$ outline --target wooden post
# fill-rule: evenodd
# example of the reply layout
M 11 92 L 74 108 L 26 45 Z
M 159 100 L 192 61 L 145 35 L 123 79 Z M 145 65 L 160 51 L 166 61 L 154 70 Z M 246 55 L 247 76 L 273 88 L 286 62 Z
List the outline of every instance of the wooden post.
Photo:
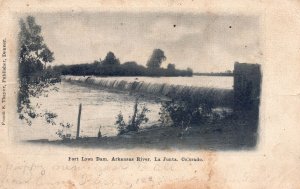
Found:
M 81 112 L 82 105 L 80 102 L 79 108 L 78 117 L 77 128 L 76 139 L 79 139 L 80 127 Z

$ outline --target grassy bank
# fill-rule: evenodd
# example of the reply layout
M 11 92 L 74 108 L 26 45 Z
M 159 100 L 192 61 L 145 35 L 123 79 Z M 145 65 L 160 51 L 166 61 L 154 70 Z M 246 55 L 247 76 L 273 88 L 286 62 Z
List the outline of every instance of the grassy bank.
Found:
M 97 138 L 97 137 L 82 138 L 78 139 L 50 141 L 46 140 L 42 140 L 26 141 L 28 142 L 38 144 L 46 144 L 71 147 L 94 148 L 117 149 L 147 148 L 150 149 L 160 149 L 164 150 L 171 149 L 186 149 L 197 150 L 201 149 L 206 150 L 235 150 L 239 149 L 250 150 L 254 148 L 256 144 L 256 139 L 257 121 L 249 119 L 248 120 L 236 119 L 226 119 L 221 122 L 209 123 L 198 125 L 194 125 L 189 130 L 184 130 L 178 127 L 165 127 L 153 126 L 149 128 L 129 133 L 119 136 Z

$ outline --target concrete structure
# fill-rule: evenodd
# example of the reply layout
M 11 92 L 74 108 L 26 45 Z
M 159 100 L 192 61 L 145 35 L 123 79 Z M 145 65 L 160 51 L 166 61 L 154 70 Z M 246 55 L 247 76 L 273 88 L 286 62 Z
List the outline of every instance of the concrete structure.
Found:
M 234 89 L 223 89 L 199 87 L 180 85 L 176 85 L 161 83 L 149 83 L 141 81 L 136 81 L 132 82 L 121 79 L 112 78 L 95 77 L 91 76 L 87 77 L 77 76 L 63 76 L 62 79 L 69 82 L 81 83 L 85 85 L 92 85 L 97 87 L 118 90 L 157 95 L 160 96 L 164 96 L 172 98 L 188 96 L 197 101 L 209 102 L 215 106 L 233 107 L 234 111 L 243 111 L 254 110 L 258 112 L 258 108 L 260 100 L 261 80 L 261 68 L 259 64 L 240 63 L 236 62 L 234 66 L 234 70 L 233 74 L 234 80 Z
M 261 71 L 261 67 L 259 64 L 255 64 L 241 63 L 236 62 L 234 66 L 234 109 L 237 111 L 257 111 L 258 113 L 258 109 L 260 101 L 261 83 L 262 76 Z

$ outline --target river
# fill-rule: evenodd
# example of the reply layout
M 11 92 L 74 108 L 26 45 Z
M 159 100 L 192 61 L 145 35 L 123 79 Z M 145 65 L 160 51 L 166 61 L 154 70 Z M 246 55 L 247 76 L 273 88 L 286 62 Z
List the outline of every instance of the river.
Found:
M 103 136 L 112 136 L 117 134 L 117 128 L 114 124 L 116 120 L 116 117 L 121 111 L 126 121 L 133 111 L 134 102 L 136 98 L 135 96 L 123 91 L 115 92 L 77 85 L 64 82 L 55 84 L 55 86 L 59 88 L 58 92 L 54 91 L 50 92 L 47 97 L 33 98 L 31 100 L 33 104 L 40 103 L 40 110 L 45 110 L 53 112 L 57 114 L 56 125 L 50 125 L 45 122 L 44 119 L 33 119 L 32 126 L 28 126 L 22 121 L 20 121 L 21 126 L 16 127 L 14 134 L 19 140 L 24 140 L 45 139 L 54 140 L 58 139 L 56 132 L 60 128 L 59 123 L 70 123 L 74 126 L 64 132 L 70 133 L 73 138 L 76 134 L 78 109 L 80 102 L 82 105 L 80 137 L 96 137 L 99 129 L 100 129 Z M 120 79 L 130 81 L 138 80 L 153 83 L 166 83 L 170 84 L 194 86 L 209 87 L 225 89 L 232 89 L 233 85 L 233 77 L 227 77 L 193 76 L 195 77 L 159 77 L 155 78 L 149 77 L 106 77 L 106 79 Z M 144 96 L 139 98 L 140 105 L 144 105 L 151 111 L 146 114 L 150 121 L 141 127 L 146 127 L 158 123 L 160 107 L 160 101 L 157 97 Z

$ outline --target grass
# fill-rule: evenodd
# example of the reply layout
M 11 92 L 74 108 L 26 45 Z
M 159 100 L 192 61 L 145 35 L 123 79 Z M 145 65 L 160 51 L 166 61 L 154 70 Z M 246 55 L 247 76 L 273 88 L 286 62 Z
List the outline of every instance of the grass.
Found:
M 247 120 L 243 119 L 228 119 L 221 122 L 203 124 L 201 125 L 193 125 L 190 130 L 183 132 L 182 128 L 152 126 L 152 127 L 136 132 L 132 132 L 119 136 L 96 138 L 98 137 L 93 137 L 77 139 L 52 141 L 44 140 L 40 140 L 26 141 L 35 144 L 42 144 L 72 147 L 91 148 L 116 149 L 130 149 L 137 148 L 158 149 L 162 150 L 173 149 L 210 150 L 251 150 L 255 149 L 257 138 L 257 121 L 249 119 Z

